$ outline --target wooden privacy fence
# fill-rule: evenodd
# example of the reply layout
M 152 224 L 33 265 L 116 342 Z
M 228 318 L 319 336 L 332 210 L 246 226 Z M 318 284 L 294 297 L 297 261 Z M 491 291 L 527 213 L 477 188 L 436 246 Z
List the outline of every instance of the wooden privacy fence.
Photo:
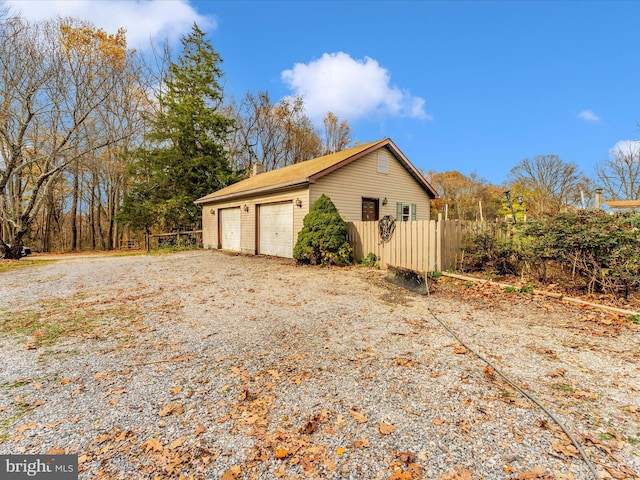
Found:
M 482 228 L 479 222 L 468 222 L 457 220 L 442 220 L 440 216 L 439 220 L 396 222 L 394 230 L 388 241 L 383 241 L 380 234 L 379 221 L 366 221 L 347 222 L 348 232 L 348 239 L 353 249 L 355 260 L 359 261 L 372 252 L 379 258 L 378 262 L 383 269 L 390 265 L 405 268 L 420 272 L 431 271 L 443 271 L 459 269 L 462 257 L 462 243 L 464 232 L 472 228 Z

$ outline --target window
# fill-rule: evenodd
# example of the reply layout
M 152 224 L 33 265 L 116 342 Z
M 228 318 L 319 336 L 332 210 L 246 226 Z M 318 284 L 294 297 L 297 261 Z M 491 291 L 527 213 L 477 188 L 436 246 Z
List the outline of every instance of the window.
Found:
M 379 220 L 379 200 L 370 198 L 362 198 L 362 221 L 375 221 Z
M 416 204 L 402 203 L 398 202 L 397 205 L 397 210 L 396 221 L 416 221 Z
M 383 152 L 378 151 L 377 154 L 377 172 L 387 174 L 388 172 L 388 159 L 386 155 L 385 156 Z

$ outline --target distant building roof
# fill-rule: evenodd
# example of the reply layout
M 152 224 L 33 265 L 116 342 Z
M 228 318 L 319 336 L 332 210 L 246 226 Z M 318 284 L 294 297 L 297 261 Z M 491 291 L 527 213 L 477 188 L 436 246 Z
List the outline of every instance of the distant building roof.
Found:
M 614 208 L 627 208 L 631 209 L 640 208 L 640 200 L 606 200 L 603 202 L 609 206 L 609 207 Z

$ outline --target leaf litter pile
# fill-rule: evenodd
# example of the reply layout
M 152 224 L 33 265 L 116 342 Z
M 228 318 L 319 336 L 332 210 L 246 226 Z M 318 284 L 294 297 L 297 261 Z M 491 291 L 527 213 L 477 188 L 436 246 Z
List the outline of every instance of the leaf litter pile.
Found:
M 580 455 L 562 429 L 434 321 L 431 313 L 449 324 L 471 346 L 557 414 L 577 439 L 602 478 L 640 479 L 640 362 L 637 326 L 628 320 L 527 295 L 508 295 L 499 289 L 450 283 L 436 284 L 430 297 L 414 294 L 384 281 L 382 272 L 368 268 L 330 269 L 298 267 L 288 260 L 224 255 L 218 252 L 200 251 L 158 256 L 102 257 L 69 260 L 0 274 L 0 454 L 78 453 L 81 479 L 391 479 L 592 479 Z

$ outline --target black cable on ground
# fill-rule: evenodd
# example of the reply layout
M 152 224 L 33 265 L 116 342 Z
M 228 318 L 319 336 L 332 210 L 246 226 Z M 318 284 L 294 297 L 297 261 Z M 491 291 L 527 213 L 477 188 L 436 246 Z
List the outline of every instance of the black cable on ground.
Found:
M 550 417 L 564 432 L 578 451 L 591 472 L 593 476 L 596 480 L 603 480 L 596 470 L 594 466 L 588 458 L 582 447 L 573 436 L 565 425 L 548 409 L 543 405 L 534 397 L 519 386 L 490 361 L 481 354 L 469 347 L 444 321 L 440 320 L 430 308 L 430 292 L 427 277 L 425 277 L 427 290 L 428 304 L 427 309 L 436 321 L 463 346 L 481 360 L 492 368 L 494 372 L 504 379 L 509 384 Z

